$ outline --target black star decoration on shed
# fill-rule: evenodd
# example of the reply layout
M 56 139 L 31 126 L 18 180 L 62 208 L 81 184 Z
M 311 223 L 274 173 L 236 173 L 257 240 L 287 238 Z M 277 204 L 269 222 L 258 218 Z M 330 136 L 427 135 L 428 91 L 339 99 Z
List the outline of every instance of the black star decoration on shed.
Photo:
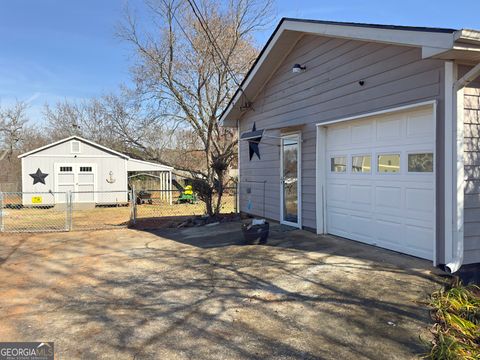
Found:
M 252 130 L 253 131 L 242 134 L 241 139 L 246 140 L 248 140 L 249 146 L 249 157 L 251 161 L 255 153 L 260 160 L 259 144 L 262 138 L 264 130 L 256 130 L 256 125 L 254 122 Z
M 40 183 L 45 184 L 45 178 L 49 175 L 45 173 L 44 173 L 38 168 L 36 172 L 32 174 L 28 174 L 34 179 L 33 181 L 34 186 L 35 184 Z

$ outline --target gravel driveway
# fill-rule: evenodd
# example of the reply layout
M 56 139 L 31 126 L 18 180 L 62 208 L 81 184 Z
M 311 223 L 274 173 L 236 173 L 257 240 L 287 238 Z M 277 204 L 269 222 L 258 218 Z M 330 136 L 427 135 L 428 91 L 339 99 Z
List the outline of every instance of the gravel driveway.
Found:
M 238 222 L 209 227 L 154 231 L 121 230 L 40 234 L 0 235 L 0 341 L 54 341 L 58 359 L 403 359 L 414 358 L 424 350 L 418 336 L 428 339 L 429 314 L 422 302 L 430 292 L 440 287 L 441 279 L 434 274 L 429 262 L 330 236 L 319 237 L 308 232 L 274 225 L 268 246 L 242 245 Z

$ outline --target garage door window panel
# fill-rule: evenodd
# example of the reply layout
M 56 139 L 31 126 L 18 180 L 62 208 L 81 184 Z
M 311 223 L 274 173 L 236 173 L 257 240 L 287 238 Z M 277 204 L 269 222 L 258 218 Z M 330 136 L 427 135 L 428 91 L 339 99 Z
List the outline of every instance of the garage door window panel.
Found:
M 377 172 L 380 174 L 399 174 L 400 172 L 401 157 L 399 153 L 389 153 L 387 154 L 379 154 L 377 157 Z
M 420 152 L 418 153 L 412 153 L 408 154 L 408 173 L 432 173 L 433 171 L 434 157 L 432 152 Z
M 354 155 L 353 157 L 352 155 L 352 160 L 351 169 L 352 173 L 361 174 L 370 174 L 371 172 L 371 155 Z
M 347 157 L 345 156 L 332 156 L 330 160 L 331 168 L 331 172 L 336 173 L 345 173 L 347 169 Z

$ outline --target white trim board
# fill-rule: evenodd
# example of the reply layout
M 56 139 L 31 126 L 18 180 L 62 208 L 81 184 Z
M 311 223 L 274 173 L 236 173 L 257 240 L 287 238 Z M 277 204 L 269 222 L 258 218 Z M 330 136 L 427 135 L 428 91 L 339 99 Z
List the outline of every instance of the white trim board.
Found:
M 54 155 L 56 154 L 49 155 L 51 154 L 45 155 L 47 154 L 33 154 L 28 156 L 28 157 L 47 158 L 63 158 L 69 160 L 67 159 L 78 158 L 113 158 L 115 159 L 119 157 L 113 154 L 109 155 L 82 155 L 80 154 L 78 155 L 74 153 L 72 156 L 72 154 Z M 123 158 L 127 161 L 130 159 Z
M 436 105 L 438 100 L 430 100 L 428 101 L 420 102 L 407 105 L 370 112 L 360 114 L 348 117 L 338 119 L 320 123 L 317 123 L 316 126 L 325 126 L 335 124 L 341 122 L 356 120 L 374 116 L 393 113 L 407 110 L 430 105 Z
M 297 227 L 300 229 L 302 228 L 302 157 L 301 132 L 291 132 L 293 133 L 288 133 L 281 136 L 280 157 L 280 223 L 290 226 Z M 293 223 L 288 221 L 283 220 L 284 216 L 284 190 L 283 177 L 284 173 L 283 162 L 283 139 L 296 139 L 297 141 L 297 184 L 297 223 Z

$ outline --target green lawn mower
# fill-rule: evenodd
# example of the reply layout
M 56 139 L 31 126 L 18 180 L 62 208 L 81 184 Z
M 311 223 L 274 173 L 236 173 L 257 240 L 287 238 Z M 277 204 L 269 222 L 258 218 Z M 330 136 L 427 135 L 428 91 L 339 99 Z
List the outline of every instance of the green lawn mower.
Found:
M 184 189 L 181 194 L 177 200 L 177 204 L 181 204 L 186 203 L 194 204 L 197 203 L 197 197 L 193 190 L 192 186 L 191 185 L 187 185 Z

